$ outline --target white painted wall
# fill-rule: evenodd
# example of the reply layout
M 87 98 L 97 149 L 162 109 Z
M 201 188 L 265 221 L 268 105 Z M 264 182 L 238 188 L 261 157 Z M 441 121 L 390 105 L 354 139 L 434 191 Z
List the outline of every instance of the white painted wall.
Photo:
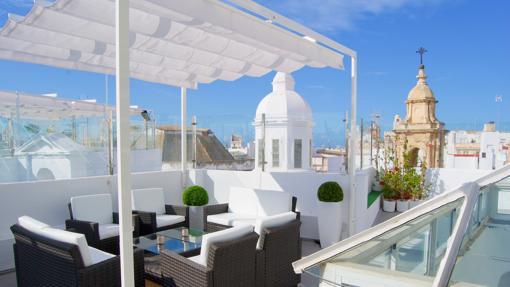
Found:
M 447 168 L 458 169 L 477 169 L 479 168 L 478 164 L 479 158 L 475 156 L 476 157 L 470 156 L 460 156 L 453 154 L 447 154 L 445 159 L 446 161 L 446 166 Z
M 310 171 L 276 172 L 242 171 L 202 170 L 198 170 L 190 173 L 190 179 L 192 183 L 204 186 L 209 191 L 210 204 L 219 203 L 224 203 L 228 201 L 228 194 L 231 186 L 235 186 L 288 192 L 292 195 L 298 197 L 297 209 L 301 212 L 302 220 L 301 236 L 305 238 L 318 239 L 317 220 L 317 215 L 318 203 L 316 194 L 319 186 L 326 181 L 334 181 L 338 182 L 344 191 L 344 196 L 342 217 L 341 221 L 346 226 L 348 218 L 348 205 L 350 193 L 347 175 L 338 173 L 317 173 Z M 357 184 L 359 188 L 357 196 L 357 214 L 358 222 L 357 230 L 361 231 L 371 226 L 379 209 L 379 205 L 375 204 L 375 213 L 373 205 L 370 214 L 367 213 L 367 198 L 370 191 L 371 183 L 375 171 L 371 168 L 357 172 Z M 344 230 L 348 229 L 344 226 Z
M 426 182 L 431 185 L 431 190 L 430 195 L 433 196 L 440 194 L 458 187 L 464 183 L 469 181 L 473 181 L 477 179 L 490 173 L 492 170 L 470 169 L 472 170 L 466 169 L 440 168 L 434 169 L 428 169 L 426 176 Z

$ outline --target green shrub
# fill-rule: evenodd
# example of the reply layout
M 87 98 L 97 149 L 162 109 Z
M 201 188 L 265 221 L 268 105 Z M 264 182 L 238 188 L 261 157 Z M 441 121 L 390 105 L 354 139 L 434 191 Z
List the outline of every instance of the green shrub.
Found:
M 183 193 L 183 203 L 188 206 L 202 206 L 207 204 L 209 199 L 207 191 L 202 187 L 197 185 L 193 185 L 195 186 L 190 186 L 185 189 Z
M 397 196 L 397 194 L 388 184 L 384 184 L 382 188 L 382 195 L 385 200 L 395 200 Z
M 319 187 L 317 195 L 319 200 L 323 202 L 339 202 L 343 201 L 343 195 L 344 197 L 343 191 L 339 184 L 336 182 L 331 181 L 323 183 L 320 187 Z

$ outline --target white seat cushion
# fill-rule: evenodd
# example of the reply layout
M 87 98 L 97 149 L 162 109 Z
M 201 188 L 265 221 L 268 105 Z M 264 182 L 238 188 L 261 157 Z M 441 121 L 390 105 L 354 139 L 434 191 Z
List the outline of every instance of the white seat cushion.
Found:
M 222 213 L 220 214 L 208 215 L 207 217 L 207 221 L 210 222 L 223 225 L 229 226 L 233 226 L 250 225 L 255 226 L 256 217 L 255 217 L 251 215 L 246 215 L 234 213 Z
M 119 235 L 119 226 L 120 225 L 111 223 L 109 224 L 99 224 L 98 228 L 99 230 L 99 237 L 101 240 L 104 239 L 113 237 Z
M 156 218 L 156 224 L 158 228 L 160 227 L 167 226 L 179 223 L 185 221 L 185 217 L 180 215 L 157 215 Z
M 40 235 L 40 230 L 43 228 L 49 227 L 49 225 L 35 219 L 29 216 L 23 216 L 18 218 L 18 224 L 24 228 L 30 231 L 39 235 Z
M 283 213 L 288 212 L 292 210 L 292 198 L 290 194 L 286 192 L 281 191 L 265 190 L 255 190 L 256 202 L 258 206 L 257 209 L 258 213 L 256 214 L 261 217 L 270 216 Z
M 159 215 L 161 214 L 165 214 L 165 200 L 163 190 L 162 188 L 149 188 L 147 189 L 136 189 L 132 190 L 132 208 L 133 210 L 149 212 L 154 212 Z
M 196 263 L 201 264 L 200 261 L 200 255 L 196 255 L 198 256 L 188 257 L 189 261 L 190 260 Z
M 96 264 L 109 259 L 115 257 L 115 255 L 111 254 L 95 248 L 93 247 L 88 247 L 91 258 L 92 264 Z
M 67 231 L 48 227 L 41 229 L 41 233 L 40 235 L 54 240 L 71 244 L 77 245 L 81 255 L 84 265 L 85 266 L 89 266 L 93 264 L 86 239 L 84 235 L 82 234 Z
M 206 234 L 202 237 L 202 244 L 200 254 L 200 258 L 196 262 L 204 266 L 207 266 L 207 261 L 209 253 L 210 246 L 215 243 L 228 241 L 236 239 L 246 235 L 253 231 L 253 227 L 245 225 L 243 226 L 234 227 L 220 231 L 212 233 Z
M 257 199 L 255 193 L 253 189 L 238 187 L 231 187 L 229 193 L 228 208 L 228 212 L 248 215 L 257 216 Z
M 113 222 L 113 217 L 112 200 L 110 194 L 97 194 L 91 195 L 72 197 L 70 201 L 73 215 L 73 219 L 84 221 L 96 222 L 100 224 L 107 224 Z
M 258 235 L 259 233 L 259 238 L 257 244 L 258 249 L 263 249 L 262 243 L 266 233 L 262 231 L 266 228 L 276 227 L 288 223 L 292 221 L 296 218 L 296 213 L 292 212 L 288 212 L 266 217 L 257 219 L 254 230 Z

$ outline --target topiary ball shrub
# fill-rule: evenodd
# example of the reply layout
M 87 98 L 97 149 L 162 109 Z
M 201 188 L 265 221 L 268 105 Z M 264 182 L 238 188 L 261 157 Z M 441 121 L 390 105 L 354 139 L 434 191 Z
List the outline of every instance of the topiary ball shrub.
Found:
M 343 201 L 343 197 L 344 197 L 343 191 L 341 187 L 338 183 L 333 181 L 329 181 L 324 183 L 319 187 L 317 195 L 319 200 L 323 202 L 339 202 Z
M 209 199 L 207 191 L 202 187 L 197 185 L 193 185 L 195 186 L 190 186 L 185 189 L 183 193 L 183 203 L 188 206 L 202 206 L 207 204 Z

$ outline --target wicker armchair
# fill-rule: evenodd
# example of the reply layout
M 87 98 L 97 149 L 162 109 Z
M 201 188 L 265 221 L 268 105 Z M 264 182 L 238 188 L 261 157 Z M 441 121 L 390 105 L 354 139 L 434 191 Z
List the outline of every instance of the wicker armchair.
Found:
M 112 211 L 111 197 L 108 193 L 92 195 L 73 197 L 68 205 L 70 219 L 66 220 L 66 230 L 83 234 L 85 235 L 89 246 L 95 247 L 101 250 L 114 254 L 119 254 L 119 222 L 118 213 Z M 133 236 L 137 238 L 139 231 L 139 221 L 137 215 L 133 215 Z
M 258 239 L 258 234 L 251 232 L 239 238 L 220 242 L 212 243 L 209 248 L 206 265 L 196 261 L 181 256 L 173 252 L 165 250 L 161 253 L 161 265 L 164 282 L 164 286 L 180 287 L 181 286 L 191 287 L 228 286 L 241 286 L 245 287 L 256 286 L 255 266 L 256 262 L 256 243 Z
M 221 214 L 229 212 L 229 203 L 220 203 L 222 204 L 217 204 L 204 206 L 203 217 L 204 227 L 207 232 L 214 232 L 226 229 L 233 226 L 229 224 L 223 224 L 215 222 L 208 221 L 208 216 Z M 300 217 L 300 212 L 296 211 L 297 202 L 297 198 L 293 196 L 291 199 L 292 200 L 291 209 L 296 215 L 296 217 L 299 221 Z M 255 216 L 252 223 L 254 225 L 256 218 Z
M 187 206 L 169 205 L 165 205 L 163 189 L 159 188 L 150 188 L 146 189 L 136 189 L 132 190 L 132 206 L 134 214 L 138 215 L 140 235 L 145 235 L 155 233 L 155 232 L 180 227 L 189 227 L 189 209 Z
M 301 222 L 298 220 L 294 220 L 286 224 L 274 227 L 264 228 L 258 244 L 261 248 L 257 250 L 256 264 L 257 286 L 272 287 L 285 287 L 296 286 L 300 281 L 300 276 L 295 273 L 291 263 L 301 258 L 301 249 L 300 228 Z
M 113 257 L 85 267 L 84 260 L 77 245 L 55 240 L 39 235 L 17 224 L 10 227 L 16 241 L 13 245 L 17 280 L 17 286 L 21 287 L 28 286 L 121 286 L 120 273 L 120 260 L 119 256 L 109 255 Z M 134 250 L 135 286 L 145 286 L 144 271 L 143 250 Z

